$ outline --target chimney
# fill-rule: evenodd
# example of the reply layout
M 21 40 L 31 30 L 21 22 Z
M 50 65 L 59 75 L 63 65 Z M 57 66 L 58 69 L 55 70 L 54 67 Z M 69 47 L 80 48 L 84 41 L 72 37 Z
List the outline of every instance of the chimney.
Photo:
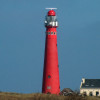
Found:
M 85 78 L 82 78 L 82 82 L 84 85 L 85 81 Z
M 82 82 L 81 83 L 80 88 L 83 86 L 81 85 L 85 83 L 85 78 L 82 78 Z

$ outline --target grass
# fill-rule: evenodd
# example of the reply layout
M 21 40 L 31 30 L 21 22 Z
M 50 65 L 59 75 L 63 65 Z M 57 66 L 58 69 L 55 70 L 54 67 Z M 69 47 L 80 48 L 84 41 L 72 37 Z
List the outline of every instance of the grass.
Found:
M 49 94 L 36 93 L 28 94 L 24 94 L 14 93 L 4 92 L 0 92 L 0 100 L 100 100 L 100 98 L 94 97 L 85 97 L 85 98 L 78 96 L 61 96 Z

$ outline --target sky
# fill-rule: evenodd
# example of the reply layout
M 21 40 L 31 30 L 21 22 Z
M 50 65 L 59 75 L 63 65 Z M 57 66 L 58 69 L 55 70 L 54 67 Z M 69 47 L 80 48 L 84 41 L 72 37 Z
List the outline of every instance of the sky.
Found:
M 12 92 L 25 93 L 34 93 L 41 92 L 42 88 L 43 67 L 44 59 L 45 38 L 45 34 L 46 28 L 45 30 L 44 23 L 45 17 L 48 11 L 44 8 L 49 7 L 54 7 L 58 8 L 56 11 L 57 16 L 59 23 L 59 27 L 57 28 L 58 34 L 57 33 L 58 48 L 59 66 L 60 84 L 61 90 L 65 88 L 72 88 L 70 89 L 75 90 L 79 89 L 81 82 L 81 80 L 84 76 L 84 78 L 95 79 L 100 79 L 100 0 L 0 0 L 0 91 Z

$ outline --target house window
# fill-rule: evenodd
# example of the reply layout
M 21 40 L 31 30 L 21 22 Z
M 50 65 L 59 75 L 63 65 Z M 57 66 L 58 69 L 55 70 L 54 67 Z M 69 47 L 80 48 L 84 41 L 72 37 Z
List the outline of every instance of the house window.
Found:
M 87 96 L 87 93 L 85 92 L 82 93 L 84 94 L 82 95 Z
M 96 92 L 96 96 L 99 96 L 99 92 L 97 90 Z
M 93 93 L 91 92 L 90 91 L 89 96 L 93 96 Z

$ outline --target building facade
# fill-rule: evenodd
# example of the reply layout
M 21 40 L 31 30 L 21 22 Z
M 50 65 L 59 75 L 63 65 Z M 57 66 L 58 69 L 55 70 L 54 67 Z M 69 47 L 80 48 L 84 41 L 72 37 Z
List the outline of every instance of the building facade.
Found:
M 80 94 L 82 94 L 88 96 L 100 96 L 100 79 L 88 79 L 82 78 L 82 81 L 80 87 Z

